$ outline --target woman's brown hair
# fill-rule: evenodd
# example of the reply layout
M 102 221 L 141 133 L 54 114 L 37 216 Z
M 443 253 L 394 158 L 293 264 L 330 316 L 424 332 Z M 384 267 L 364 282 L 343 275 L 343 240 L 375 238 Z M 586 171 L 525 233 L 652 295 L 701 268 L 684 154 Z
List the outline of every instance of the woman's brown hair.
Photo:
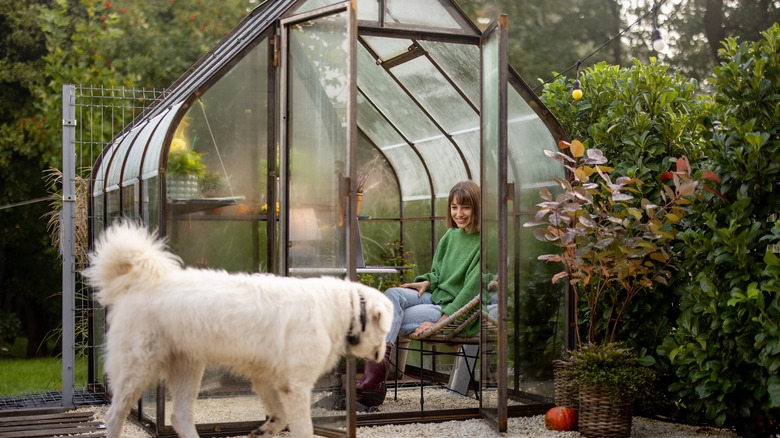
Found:
M 448 212 L 446 216 L 446 224 L 447 228 L 458 228 L 449 211 L 451 205 L 457 201 L 457 203 L 470 206 L 472 210 L 472 214 L 469 222 L 465 228 L 466 232 L 471 233 L 480 229 L 480 215 L 481 194 L 480 187 L 471 180 L 467 180 L 456 183 L 450 191 L 447 204 Z

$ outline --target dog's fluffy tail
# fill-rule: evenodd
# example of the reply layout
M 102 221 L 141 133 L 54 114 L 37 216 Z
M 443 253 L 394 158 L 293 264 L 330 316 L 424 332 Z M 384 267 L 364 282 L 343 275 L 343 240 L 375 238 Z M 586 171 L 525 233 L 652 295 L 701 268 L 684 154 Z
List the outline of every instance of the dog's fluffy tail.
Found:
M 107 229 L 100 238 L 93 253 L 90 254 L 90 266 L 82 272 L 89 284 L 97 290 L 95 297 L 102 306 L 110 305 L 120 296 L 126 293 L 139 283 L 148 284 L 172 271 L 181 269 L 181 259 L 167 250 L 164 242 L 151 234 L 142 226 L 129 221 L 121 221 Z

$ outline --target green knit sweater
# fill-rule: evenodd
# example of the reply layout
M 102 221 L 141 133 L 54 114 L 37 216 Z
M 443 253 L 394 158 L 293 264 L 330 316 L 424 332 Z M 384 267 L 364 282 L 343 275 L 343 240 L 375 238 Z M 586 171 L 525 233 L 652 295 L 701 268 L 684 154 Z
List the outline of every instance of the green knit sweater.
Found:
M 461 229 L 450 228 L 439 242 L 432 261 L 431 272 L 416 277 L 414 281 L 428 280 L 431 284 L 427 291 L 432 293 L 432 301 L 442 307 L 442 312 L 447 315 L 451 315 L 475 297 L 481 288 L 480 245 L 480 236 L 479 232 L 467 233 Z

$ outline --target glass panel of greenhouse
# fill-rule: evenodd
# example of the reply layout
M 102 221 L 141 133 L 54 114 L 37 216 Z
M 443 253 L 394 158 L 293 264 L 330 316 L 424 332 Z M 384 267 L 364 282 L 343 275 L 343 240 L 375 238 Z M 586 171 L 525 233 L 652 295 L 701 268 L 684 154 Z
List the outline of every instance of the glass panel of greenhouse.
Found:
M 564 351 L 564 290 L 550 283 L 550 270 L 536 258 L 546 251 L 521 224 L 532 218 L 539 190 L 565 174 L 563 167 L 543 154 L 565 137 L 554 118 L 511 67 L 500 73 L 481 64 L 500 55 L 484 43 L 482 32 L 453 1 L 380 0 L 279 0 L 264 2 L 106 147 L 94 166 L 91 190 L 92 234 L 95 238 L 120 217 L 139 220 L 162 236 L 187 267 L 302 277 L 328 274 L 361 282 L 381 290 L 405 283 L 430 270 L 437 244 L 446 231 L 449 190 L 459 180 L 490 181 L 482 186 L 484 270 L 506 273 L 498 282 L 502 301 L 481 302 L 484 314 L 502 321 L 476 345 L 442 345 L 398 339 L 391 354 L 391 370 L 385 402 L 369 409 L 346 410 L 354 386 L 345 379 L 364 370 L 364 361 L 345 359 L 319 379 L 312 393 L 312 414 L 315 432 L 329 436 L 355 436 L 356 426 L 481 417 L 489 407 L 491 418 L 537 414 L 553 405 L 552 364 Z M 247 433 L 266 421 L 266 411 L 246 378 L 214 365 L 206 368 L 194 409 L 199 433 L 214 436 Z M 155 435 L 173 434 L 169 394 L 164 381 L 150 385 L 133 413 Z M 94 330 L 103 335 L 106 320 L 96 319 Z M 506 396 L 496 393 L 496 382 L 502 382 Z M 505 108 L 495 113 L 496 103 L 505 101 Z

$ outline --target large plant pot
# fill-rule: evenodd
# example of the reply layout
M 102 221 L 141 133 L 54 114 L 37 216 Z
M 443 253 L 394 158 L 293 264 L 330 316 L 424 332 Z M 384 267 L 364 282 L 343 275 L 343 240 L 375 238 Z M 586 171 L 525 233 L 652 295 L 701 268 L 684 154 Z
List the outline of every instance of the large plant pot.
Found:
M 591 388 L 581 387 L 579 391 L 579 400 L 578 419 L 579 431 L 581 435 L 589 438 L 598 437 L 627 437 L 631 435 L 633 408 L 633 400 L 612 400 L 606 390 L 601 388 Z
M 167 186 L 167 197 L 173 199 L 192 199 L 202 197 L 199 186 L 199 178 L 194 175 L 168 175 L 166 180 Z
M 578 410 L 579 402 L 579 389 L 577 384 L 573 380 L 563 377 L 562 373 L 565 368 L 573 363 L 562 360 L 554 360 L 553 365 L 554 399 L 556 406 L 567 407 Z

